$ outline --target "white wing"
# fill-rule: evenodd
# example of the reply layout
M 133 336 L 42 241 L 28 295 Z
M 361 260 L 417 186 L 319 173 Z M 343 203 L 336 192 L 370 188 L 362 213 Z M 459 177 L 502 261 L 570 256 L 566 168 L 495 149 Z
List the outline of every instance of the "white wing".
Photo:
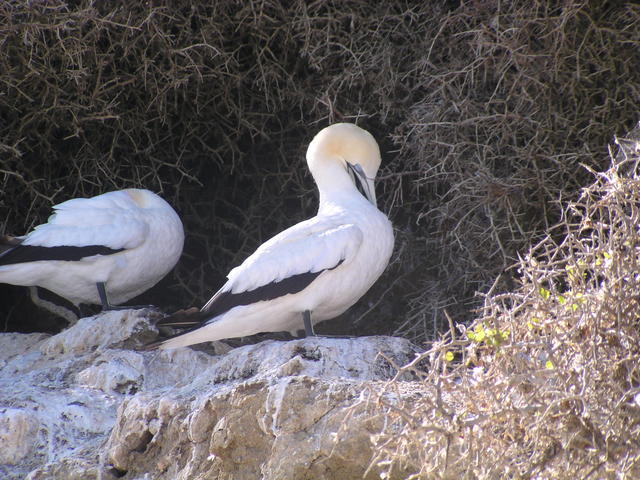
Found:
M 320 219 L 316 217 L 300 223 L 280 233 L 262 245 L 239 266 L 231 270 L 228 276 L 228 282 L 207 303 L 201 310 L 206 311 L 221 294 L 227 292 L 238 294 L 276 283 L 296 275 L 319 272 L 337 267 L 341 262 L 348 262 L 356 253 L 363 239 L 362 231 L 355 224 L 347 224 L 327 219 Z
M 49 219 L 47 223 L 40 225 L 24 237 L 23 245 L 40 246 L 44 247 L 67 246 L 83 247 L 90 245 L 100 245 L 115 249 L 128 249 L 135 248 L 143 242 L 150 229 L 142 216 L 142 211 L 125 191 L 116 191 L 86 199 L 82 198 L 66 201 L 53 207 L 55 212 Z

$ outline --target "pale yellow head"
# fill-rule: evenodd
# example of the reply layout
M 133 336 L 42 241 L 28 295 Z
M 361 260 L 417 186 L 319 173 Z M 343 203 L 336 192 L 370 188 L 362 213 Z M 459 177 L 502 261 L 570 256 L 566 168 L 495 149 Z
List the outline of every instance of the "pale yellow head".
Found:
M 145 209 L 160 208 L 165 209 L 170 206 L 166 201 L 159 196 L 149 190 L 143 189 L 130 188 L 122 191 L 125 194 L 139 207 Z
M 346 123 L 338 123 L 325 128 L 316 135 L 309 145 L 306 156 L 308 165 L 321 193 L 339 189 L 349 188 L 345 182 L 350 182 L 350 188 L 356 188 L 356 181 L 360 182 L 366 197 L 375 205 L 376 201 L 375 197 L 374 180 L 381 162 L 380 150 L 376 141 L 370 133 L 354 124 Z
M 143 208 L 147 207 L 153 197 L 152 196 L 151 192 L 141 189 L 125 189 L 124 191 L 138 207 Z

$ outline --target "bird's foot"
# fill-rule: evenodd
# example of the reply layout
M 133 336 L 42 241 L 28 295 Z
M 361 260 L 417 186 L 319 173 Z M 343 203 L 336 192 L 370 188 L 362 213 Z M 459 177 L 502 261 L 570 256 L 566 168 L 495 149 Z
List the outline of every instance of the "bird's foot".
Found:
M 317 335 L 314 330 L 311 321 L 311 314 L 309 310 L 306 310 L 302 313 L 303 317 L 303 321 L 305 329 L 305 337 L 312 337 L 335 338 L 357 338 L 356 336 L 346 335 Z
M 113 305 L 109 302 L 104 282 L 97 282 L 96 285 L 101 302 L 102 306 L 102 311 L 117 310 L 135 310 L 146 309 L 159 310 L 159 308 L 153 305 Z

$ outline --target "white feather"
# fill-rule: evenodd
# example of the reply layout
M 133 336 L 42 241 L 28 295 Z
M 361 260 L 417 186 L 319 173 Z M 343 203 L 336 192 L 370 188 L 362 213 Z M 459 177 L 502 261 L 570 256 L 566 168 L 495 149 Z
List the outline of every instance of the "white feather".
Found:
M 358 226 L 351 224 L 342 224 L 335 219 L 324 219 L 315 217 L 296 225 L 280 233 L 261 246 L 239 266 L 231 270 L 228 276 L 229 282 L 222 288 L 237 293 L 251 290 L 273 282 L 279 282 L 291 276 L 309 272 L 313 273 L 334 268 L 342 261 L 347 261 L 354 256 L 364 236 Z
M 91 198 L 81 198 L 69 200 L 54 206 L 54 214 L 50 216 L 47 223 L 38 226 L 24 238 L 23 244 L 28 245 L 49 247 L 58 246 L 77 246 L 102 245 L 114 249 L 133 249 L 142 244 L 149 233 L 149 225 L 141 213 L 141 209 L 126 191 L 114 191 Z

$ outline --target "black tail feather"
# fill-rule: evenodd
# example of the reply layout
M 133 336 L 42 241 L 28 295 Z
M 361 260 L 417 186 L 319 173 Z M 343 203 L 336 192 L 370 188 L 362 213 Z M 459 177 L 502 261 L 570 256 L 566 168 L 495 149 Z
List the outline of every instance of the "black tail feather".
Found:
M 170 327 L 190 331 L 199 328 L 211 316 L 202 312 L 196 307 L 179 310 L 157 321 L 155 325 L 159 328 Z M 180 332 L 164 337 L 144 345 L 140 350 L 147 351 L 154 350 L 168 340 L 186 333 L 184 330 Z
M 159 320 L 156 324 L 157 327 L 187 328 L 199 325 L 212 316 L 202 312 L 194 306 L 193 308 L 179 310 Z
M 151 351 L 156 349 L 165 341 L 171 338 L 173 338 L 173 336 L 169 337 L 168 337 L 151 342 L 147 343 L 141 347 L 138 348 L 138 350 L 143 351 Z
M 0 255 L 5 253 L 19 245 L 22 241 L 21 239 L 8 235 L 0 235 Z

